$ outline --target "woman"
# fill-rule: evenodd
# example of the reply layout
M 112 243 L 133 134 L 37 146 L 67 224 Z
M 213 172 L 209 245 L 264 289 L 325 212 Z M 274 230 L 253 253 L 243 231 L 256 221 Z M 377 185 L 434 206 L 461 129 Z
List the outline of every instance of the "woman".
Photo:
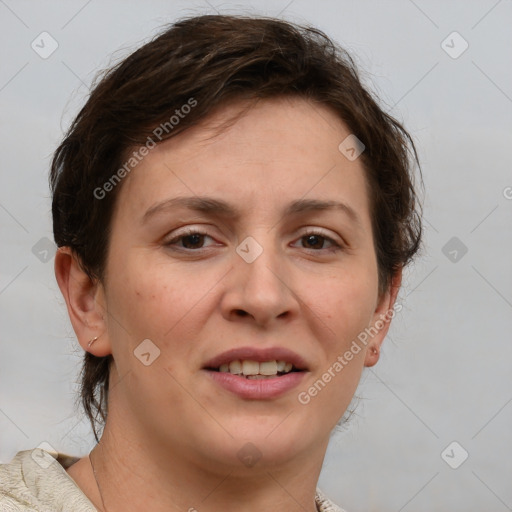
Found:
M 403 269 L 420 246 L 421 226 L 413 183 L 414 143 L 400 124 L 382 111 L 361 84 L 350 57 L 319 31 L 274 19 L 218 15 L 182 19 L 102 76 L 53 158 L 51 173 L 55 241 L 59 245 L 54 268 L 78 341 L 85 350 L 81 398 L 99 444 L 83 459 L 40 449 L 19 452 L 12 462 L 1 467 L 3 510 L 143 510 L 254 511 L 277 509 L 291 511 L 340 510 L 316 488 L 330 435 L 351 402 L 364 367 L 374 366 L 394 312 Z

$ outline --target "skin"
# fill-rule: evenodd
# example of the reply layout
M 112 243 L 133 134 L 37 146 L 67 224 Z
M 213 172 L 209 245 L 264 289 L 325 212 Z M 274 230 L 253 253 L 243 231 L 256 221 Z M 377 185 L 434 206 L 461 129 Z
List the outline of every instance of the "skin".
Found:
M 298 402 L 298 393 L 308 389 L 348 349 L 355 338 L 394 306 L 402 272 L 395 275 L 391 287 L 380 296 L 365 176 L 361 158 L 349 162 L 337 147 L 351 132 L 330 109 L 296 98 L 279 98 L 255 102 L 234 124 L 219 131 L 218 125 L 240 111 L 241 104 L 226 105 L 210 119 L 153 148 L 122 183 L 114 214 L 104 283 L 89 280 L 68 248 L 61 248 L 56 255 L 56 276 L 81 346 L 97 356 L 113 355 L 108 419 L 101 441 L 91 454 L 106 510 L 195 510 L 202 511 L 260 510 L 315 511 L 314 494 L 331 432 L 350 404 L 364 368 L 377 363 L 378 351 L 389 327 L 389 321 L 306 406 Z M 309 371 L 300 386 L 273 400 L 244 400 L 213 383 L 201 369 L 210 358 L 236 346 L 287 347 L 305 358 Z M 224 200 L 240 210 L 239 218 L 219 217 L 182 208 L 162 211 L 143 224 L 143 213 L 161 201 L 180 196 L 209 196 Z M 342 201 L 357 213 L 358 223 L 341 210 L 310 211 L 287 217 L 282 212 L 291 201 L 303 198 Z M 105 509 L 87 456 L 68 468 L 68 473 L 100 511 Z M 234 250 L 249 235 L 261 245 L 263 253 L 250 265 Z M 160 356 L 145 367 L 133 352 L 147 338 L 160 349 Z M 263 457 L 252 467 L 244 466 L 236 454 L 248 441 L 255 445 Z M 209 235 L 203 238 L 174 240 L 187 226 Z M 339 250 L 326 238 L 309 239 L 305 234 L 307 227 L 343 246 Z M 89 348 L 86 343 L 96 335 L 100 338 Z

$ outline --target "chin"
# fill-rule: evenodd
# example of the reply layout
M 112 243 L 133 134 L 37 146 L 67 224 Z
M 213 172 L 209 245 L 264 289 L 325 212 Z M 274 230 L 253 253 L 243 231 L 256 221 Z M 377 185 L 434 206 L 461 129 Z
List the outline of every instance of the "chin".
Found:
M 256 464 L 260 467 L 284 464 L 295 457 L 300 457 L 302 453 L 307 452 L 309 447 L 315 442 L 315 433 L 306 420 L 300 424 L 293 420 L 294 413 L 284 411 L 279 415 L 255 418 L 239 419 L 236 423 L 226 427 L 233 435 L 234 439 L 229 439 L 229 453 L 228 457 L 232 457 L 234 447 L 236 458 L 234 462 L 238 464 L 241 462 L 247 465 Z

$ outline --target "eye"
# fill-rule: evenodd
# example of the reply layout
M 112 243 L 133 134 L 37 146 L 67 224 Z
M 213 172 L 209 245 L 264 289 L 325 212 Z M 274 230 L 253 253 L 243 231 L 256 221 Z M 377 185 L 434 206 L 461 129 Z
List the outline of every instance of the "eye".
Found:
M 193 229 L 189 229 L 174 237 L 170 240 L 165 242 L 166 247 L 176 248 L 178 250 L 191 250 L 191 251 L 204 248 L 205 238 L 213 239 L 207 234 Z
M 206 233 L 193 229 L 189 229 L 175 236 L 164 244 L 167 247 L 178 250 L 195 251 L 205 248 L 205 238 L 214 239 Z M 300 238 L 303 247 L 317 252 L 321 250 L 335 251 L 339 250 L 343 247 L 330 237 L 318 230 L 312 230 L 303 234 Z M 326 242 L 331 247 L 325 247 Z
M 303 243 L 304 248 L 316 251 L 321 250 L 337 251 L 343 247 L 330 237 L 320 231 L 314 230 L 310 230 L 302 235 L 300 239 Z M 331 245 L 331 247 L 323 247 L 325 242 Z

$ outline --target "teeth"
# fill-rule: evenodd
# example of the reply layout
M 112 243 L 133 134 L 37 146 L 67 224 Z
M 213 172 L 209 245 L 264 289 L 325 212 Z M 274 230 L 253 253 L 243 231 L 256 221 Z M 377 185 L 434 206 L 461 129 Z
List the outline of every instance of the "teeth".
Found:
M 242 363 L 242 371 L 244 375 L 245 376 L 252 375 L 256 375 L 260 373 L 259 370 L 259 366 L 260 366 L 258 362 L 248 360 L 244 360 Z
M 263 362 L 259 364 L 259 374 L 262 375 L 276 375 L 277 373 L 277 362 L 275 361 L 270 361 L 268 362 Z
M 233 374 L 237 374 L 238 375 L 242 373 L 242 363 L 238 360 L 236 360 L 229 363 L 229 372 Z
M 219 372 L 228 372 L 232 374 L 239 375 L 243 374 L 247 378 L 256 378 L 254 379 L 264 378 L 270 376 L 275 376 L 279 373 L 289 373 L 293 367 L 292 363 L 280 360 L 280 361 L 273 360 L 259 363 L 251 360 L 235 360 L 228 363 L 222 364 L 219 368 Z

